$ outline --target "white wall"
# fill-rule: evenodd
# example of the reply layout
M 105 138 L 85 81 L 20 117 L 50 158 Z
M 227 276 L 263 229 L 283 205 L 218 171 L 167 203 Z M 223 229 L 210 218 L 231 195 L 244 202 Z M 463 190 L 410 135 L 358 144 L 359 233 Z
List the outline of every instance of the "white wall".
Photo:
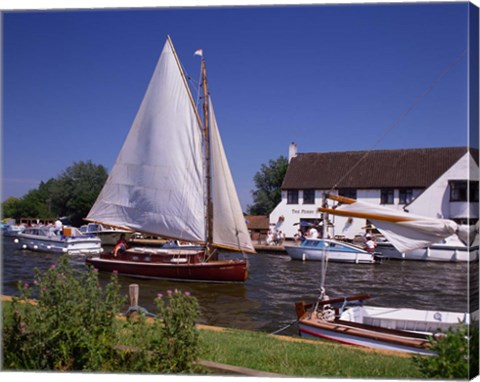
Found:
M 406 207 L 410 213 L 431 217 L 451 219 L 456 218 L 465 218 L 468 216 L 478 218 L 478 203 L 456 202 L 450 202 L 450 193 L 449 180 L 479 180 L 479 169 L 470 154 L 468 152 L 461 158 L 448 170 L 410 204 Z

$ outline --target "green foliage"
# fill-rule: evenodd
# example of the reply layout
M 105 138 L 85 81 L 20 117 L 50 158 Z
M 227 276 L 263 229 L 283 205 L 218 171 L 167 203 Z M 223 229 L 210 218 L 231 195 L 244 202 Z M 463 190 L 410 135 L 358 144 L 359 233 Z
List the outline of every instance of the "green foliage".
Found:
M 104 184 L 108 176 L 107 171 L 104 166 L 94 164 L 90 161 L 85 162 L 76 162 L 56 178 L 48 180 L 47 182 L 41 182 L 38 188 L 30 191 L 20 199 L 14 198 L 9 198 L 2 204 L 4 217 L 13 217 L 18 220 L 23 217 L 42 218 L 55 218 L 59 216 L 65 216 L 69 217 L 73 225 L 78 226 L 83 223 L 83 219 L 88 213 L 94 203 Z
M 2 207 L 3 217 L 8 218 L 17 218 L 18 210 L 19 212 L 21 200 L 18 198 L 13 197 L 9 197 L 2 203 Z M 22 216 L 18 216 L 19 219 Z
M 124 328 L 122 343 L 126 345 L 120 353 L 113 370 L 118 371 L 136 372 L 149 371 L 167 373 L 185 373 L 194 372 L 198 370 L 195 364 L 198 354 L 198 333 L 194 323 L 198 315 L 198 304 L 196 299 L 187 292 L 185 293 L 176 290 L 173 292 L 168 290 L 166 296 L 159 294 L 155 301 L 158 309 L 157 318 L 151 324 L 147 324 L 146 316 L 142 314 L 137 319 L 129 320 Z
M 278 159 L 269 161 L 268 165 L 262 164 L 260 171 L 257 172 L 254 177 L 254 181 L 256 189 L 252 191 L 252 195 L 254 203 L 248 206 L 248 214 L 253 215 L 269 215 L 281 200 L 281 186 L 288 167 L 288 161 L 286 157 L 280 156 Z
M 113 351 L 112 340 L 115 333 L 114 318 L 124 300 L 118 297 L 119 285 L 114 275 L 104 294 L 98 284 L 97 274 L 92 268 L 83 274 L 77 274 L 68 263 L 68 257 L 64 255 L 59 262 L 44 273 L 35 270 L 35 280 L 33 286 L 19 283 L 20 298 L 14 298 L 12 305 L 12 317 L 13 325 L 4 325 L 3 341 L 4 347 L 4 367 L 8 369 L 33 370 L 98 370 L 111 355 Z M 36 304 L 22 304 L 21 301 L 35 296 L 39 296 Z M 6 316 L 5 323 L 10 322 Z
M 438 354 L 437 356 L 413 356 L 414 361 L 425 378 L 450 379 L 468 379 L 472 378 L 478 374 L 479 362 L 479 332 L 477 326 L 466 326 L 455 329 L 449 328 L 448 332 L 438 334 L 432 337 L 430 341 L 432 350 Z
M 63 256 L 58 263 L 42 274 L 36 269 L 34 286 L 19 283 L 21 296 L 12 300 L 11 309 L 4 310 L 3 341 L 4 368 L 11 370 L 49 370 L 78 371 L 172 372 L 179 373 L 193 371 L 198 351 L 198 335 L 195 328 L 195 319 L 198 314 L 198 304 L 194 297 L 177 291 L 168 293 L 168 298 L 157 297 L 159 314 L 152 324 L 141 313 L 138 319 L 120 320 L 116 317 L 126 300 L 119 295 L 120 286 L 115 272 L 104 289 L 100 288 L 97 271 L 90 267 L 83 273 L 75 272 L 68 263 L 68 256 Z M 25 300 L 37 295 L 36 304 L 27 304 Z

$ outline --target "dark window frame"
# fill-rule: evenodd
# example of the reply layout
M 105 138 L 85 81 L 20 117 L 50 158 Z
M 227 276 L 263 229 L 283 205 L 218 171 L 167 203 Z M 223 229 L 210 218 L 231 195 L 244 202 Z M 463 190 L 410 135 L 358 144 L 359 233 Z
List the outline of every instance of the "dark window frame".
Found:
M 380 204 L 385 205 L 394 204 L 394 189 L 392 188 L 383 188 L 382 190 L 381 188 L 380 203 Z
M 357 189 L 355 188 L 339 188 L 338 191 L 338 195 L 341 196 L 357 200 Z
M 287 190 L 287 204 L 298 204 L 299 198 L 299 194 L 298 190 Z
M 450 202 L 468 202 L 479 203 L 479 185 L 478 181 L 458 180 L 449 180 L 450 194 Z
M 399 191 L 399 204 L 408 204 L 412 202 L 413 200 L 413 189 L 411 188 L 400 188 Z
M 304 189 L 303 192 L 303 204 L 315 204 L 315 189 Z M 305 196 L 309 195 L 308 196 L 308 197 Z

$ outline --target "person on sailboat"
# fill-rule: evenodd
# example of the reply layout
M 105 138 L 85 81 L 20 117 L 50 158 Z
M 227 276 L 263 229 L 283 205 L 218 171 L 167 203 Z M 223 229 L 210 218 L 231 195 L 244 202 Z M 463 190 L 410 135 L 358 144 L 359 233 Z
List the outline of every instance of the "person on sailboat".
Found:
M 127 244 L 124 233 L 122 233 L 114 248 L 113 252 L 113 256 L 116 257 L 119 251 L 125 251 L 127 248 Z
M 377 246 L 377 244 L 370 234 L 367 234 L 366 237 L 365 247 L 364 248 L 367 252 L 374 253 Z

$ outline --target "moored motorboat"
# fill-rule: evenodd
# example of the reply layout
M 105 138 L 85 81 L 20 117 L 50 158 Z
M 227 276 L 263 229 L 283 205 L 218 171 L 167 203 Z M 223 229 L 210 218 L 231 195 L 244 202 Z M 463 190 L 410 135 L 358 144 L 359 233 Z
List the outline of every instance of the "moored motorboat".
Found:
M 100 270 L 140 277 L 177 279 L 185 281 L 242 282 L 247 278 L 247 262 L 246 253 L 255 253 L 240 205 L 221 140 L 207 86 L 205 60 L 202 54 L 201 65 L 203 96 L 203 119 L 199 113 L 171 39 L 168 37 L 136 117 L 107 181 L 86 219 L 91 222 L 127 229 L 151 236 L 189 242 L 198 247 L 180 248 L 130 248 L 114 256 L 107 252 L 86 261 Z M 235 260 L 220 260 L 224 251 L 242 253 L 242 258 Z
M 102 245 L 113 246 L 117 243 L 123 233 L 128 241 L 133 234 L 132 231 L 123 229 L 105 226 L 101 224 L 93 223 L 89 223 L 81 226 L 80 229 L 81 232 L 86 235 L 94 235 L 100 238 Z
M 331 239 L 306 239 L 298 245 L 285 245 L 285 249 L 290 257 L 292 259 L 305 261 L 310 260 L 319 261 L 323 260 L 328 250 L 328 261 L 333 262 L 337 262 L 363 264 L 368 264 L 375 263 L 380 261 L 380 256 L 377 254 L 368 252 L 357 246 Z
M 422 248 L 418 248 L 403 252 L 398 251 L 395 246 L 387 241 L 377 243 L 377 250 L 381 253 L 384 258 L 396 260 L 432 261 L 447 262 L 466 262 L 478 260 L 478 247 L 473 246 L 469 247 L 457 240 L 446 240 L 445 242 L 433 244 L 430 246 Z
M 94 237 L 90 235 L 84 235 L 76 227 L 63 227 L 62 231 L 58 232 L 52 227 L 27 227 L 23 232 L 19 232 L 13 241 L 23 249 L 27 249 L 33 251 L 74 255 L 95 255 L 102 252 L 101 242 L 99 238 Z

